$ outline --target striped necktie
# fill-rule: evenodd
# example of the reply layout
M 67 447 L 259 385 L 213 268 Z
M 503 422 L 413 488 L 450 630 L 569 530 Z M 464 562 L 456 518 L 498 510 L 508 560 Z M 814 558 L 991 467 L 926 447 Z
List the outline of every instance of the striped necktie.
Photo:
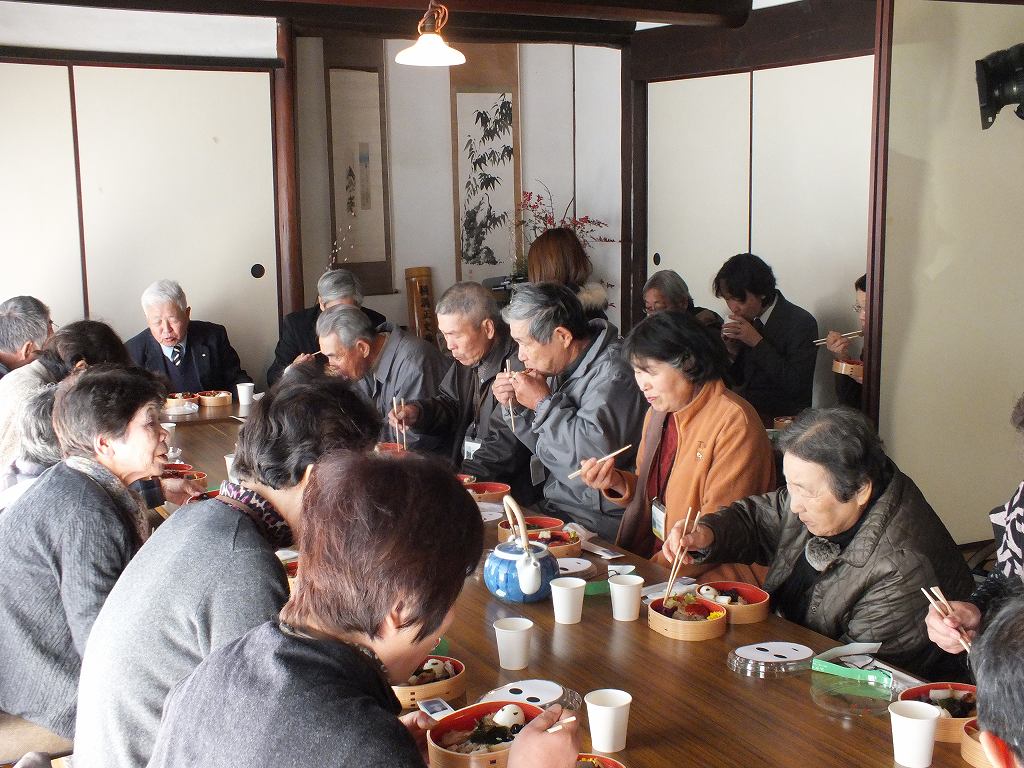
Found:
M 180 343 L 172 347 L 171 361 L 174 365 L 179 368 L 182 366 L 183 360 L 183 347 Z

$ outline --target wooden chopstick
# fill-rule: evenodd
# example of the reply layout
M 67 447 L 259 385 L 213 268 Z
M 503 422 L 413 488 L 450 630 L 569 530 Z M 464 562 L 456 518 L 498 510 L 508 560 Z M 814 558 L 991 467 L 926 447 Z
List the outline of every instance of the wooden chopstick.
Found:
M 514 399 L 509 401 L 509 413 L 512 431 L 514 432 L 515 428 L 513 402 Z M 507 358 L 505 367 L 507 376 L 511 379 L 512 374 L 511 369 L 511 361 Z
M 545 730 L 548 733 L 554 733 L 562 729 L 564 724 L 576 721 L 576 716 L 574 715 L 560 721 L 551 727 Z
M 398 428 L 397 424 L 392 427 L 394 439 L 395 444 L 400 444 L 398 432 Z M 398 408 L 397 397 L 393 397 L 393 411 L 397 420 L 398 412 Z
M 402 431 L 402 438 L 403 450 L 408 450 L 407 445 L 407 429 L 403 420 Z M 401 399 L 401 405 L 403 412 L 405 408 L 405 403 L 403 396 Z
M 851 339 L 856 338 L 863 336 L 863 331 L 857 330 L 841 334 L 841 338 Z M 827 337 L 825 338 L 818 339 L 813 342 L 815 346 L 821 346 L 827 343 Z
M 631 448 L 633 444 L 629 444 L 597 460 L 597 463 L 602 463 L 607 460 L 615 457 L 621 454 Z M 581 475 L 583 470 L 581 469 L 574 472 L 567 477 L 570 480 L 574 479 Z
M 922 586 L 921 590 L 931 605 L 944 618 L 949 616 L 952 610 L 943 595 L 941 603 L 937 600 L 926 590 Z M 961 645 L 967 653 L 971 653 L 972 647 L 962 627 L 958 627 L 958 639 Z M 931 588 L 937 590 L 939 595 L 942 594 L 938 587 Z
M 666 588 L 665 594 L 662 601 L 663 607 L 665 602 L 671 595 L 671 591 L 677 577 L 681 564 L 681 555 L 684 548 L 679 548 L 674 556 Z M 691 513 L 692 513 L 692 507 L 689 507 L 684 521 L 683 536 L 686 535 Z

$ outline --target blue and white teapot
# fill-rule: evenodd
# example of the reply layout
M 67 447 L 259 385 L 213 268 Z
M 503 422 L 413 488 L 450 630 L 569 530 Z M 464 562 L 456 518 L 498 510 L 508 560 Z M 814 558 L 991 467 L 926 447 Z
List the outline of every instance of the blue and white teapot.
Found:
M 560 574 L 556 559 L 550 554 L 546 545 L 529 541 L 524 516 L 517 502 L 507 495 L 502 500 L 513 536 L 507 541 L 498 545 L 486 560 L 484 568 L 484 582 L 490 592 L 500 599 L 512 602 L 534 602 L 550 597 L 550 582 Z

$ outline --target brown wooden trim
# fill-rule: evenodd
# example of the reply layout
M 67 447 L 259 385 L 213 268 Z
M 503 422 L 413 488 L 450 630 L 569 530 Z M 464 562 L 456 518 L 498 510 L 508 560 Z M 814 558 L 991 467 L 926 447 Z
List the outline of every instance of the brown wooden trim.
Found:
M 747 252 L 752 253 L 753 194 L 753 186 L 754 148 L 753 144 L 754 130 L 754 87 L 753 70 L 748 75 L 748 192 L 748 243 Z
M 126 53 L 80 50 L 50 49 L 0 45 L 0 62 L 62 65 L 66 64 L 157 69 L 197 69 L 219 71 L 265 71 L 283 66 L 281 59 L 272 59 L 156 54 Z
M 632 85 L 630 61 L 631 50 L 627 48 L 621 52 L 620 67 L 620 133 L 621 220 L 620 245 L 620 317 L 621 333 L 626 334 L 632 326 L 633 295 L 631 276 L 632 272 L 633 226 L 632 206 L 633 188 L 632 167 L 633 163 L 632 100 Z
M 894 0 L 878 0 L 877 7 L 873 99 L 872 142 L 872 173 L 869 208 L 869 243 L 867 281 L 869 303 L 867 337 L 871 341 L 867 346 L 863 396 L 863 407 L 868 417 L 878 426 L 879 412 L 882 337 L 887 181 L 889 112 L 891 73 L 893 14 Z
M 287 20 L 278 19 L 278 55 L 284 62 L 284 68 L 271 72 L 273 138 L 276 198 L 279 306 L 281 316 L 304 308 L 304 290 L 301 253 L 298 190 L 298 176 L 295 141 L 295 98 L 296 64 L 294 52 L 294 38 Z
M 82 181 L 77 113 L 76 95 L 73 66 L 67 66 L 68 73 L 70 108 L 71 128 L 73 144 L 73 154 L 77 201 L 77 211 L 80 247 L 80 256 L 83 298 L 83 316 L 89 319 L 89 301 L 86 250 L 84 227 L 84 212 L 82 188 Z
M 801 2 L 764 9 L 751 14 L 746 24 L 737 29 L 694 27 L 666 27 L 636 32 L 632 38 L 634 79 L 648 81 L 675 79 L 697 75 L 721 74 L 835 58 L 869 55 L 874 52 L 875 0 L 806 0 Z
M 632 222 L 629 264 L 624 264 L 623 279 L 623 297 L 629 291 L 628 322 L 625 318 L 627 310 L 623 310 L 623 323 L 626 331 L 643 318 L 643 305 L 642 288 L 647 278 L 648 238 L 648 101 L 648 83 L 633 79 L 630 65 L 630 71 L 624 70 L 624 100 L 628 98 L 629 104 L 628 125 L 624 111 L 624 127 L 629 129 L 631 148 L 628 165 L 630 176 L 631 200 L 624 195 L 623 202 L 625 207 L 632 203 Z M 624 244 L 624 262 L 627 257 Z

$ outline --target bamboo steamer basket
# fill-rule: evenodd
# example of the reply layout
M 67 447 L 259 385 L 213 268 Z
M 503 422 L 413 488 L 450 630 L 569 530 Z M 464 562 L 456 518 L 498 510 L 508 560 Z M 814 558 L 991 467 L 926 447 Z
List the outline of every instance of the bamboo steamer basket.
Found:
M 973 718 L 968 718 L 962 727 L 960 737 L 960 750 L 962 758 L 969 764 L 975 768 L 994 768 L 992 764 L 988 759 L 978 737 L 979 731 L 977 720 Z
M 167 396 L 165 403 L 165 408 L 169 410 L 180 408 L 189 403 L 194 403 L 198 405 L 199 401 L 199 397 L 195 393 L 185 392 L 183 393 L 172 393 Z
M 213 407 L 230 406 L 232 402 L 232 393 L 228 391 L 204 391 L 198 393 L 199 405 L 206 407 Z
M 533 541 L 533 535 L 545 531 L 555 531 L 562 530 L 565 524 L 563 520 L 557 518 L 546 516 L 527 516 L 523 518 L 528 528 L 528 533 Z M 500 544 L 512 538 L 512 532 L 508 520 L 501 520 L 498 525 L 498 539 Z M 533 526 L 532 531 L 529 526 Z M 542 541 L 539 543 L 548 543 Z
M 510 704 L 520 707 L 523 711 L 528 722 L 541 713 L 539 708 L 528 703 L 503 701 L 480 702 L 459 710 L 441 719 L 436 726 L 427 732 L 428 755 L 430 768 L 506 768 L 508 763 L 509 749 L 499 751 L 473 754 L 462 754 L 451 751 L 439 746 L 438 740 L 446 733 L 452 730 L 471 730 L 479 719 L 488 714 L 493 714 L 503 707 Z
M 502 483 L 492 482 L 465 483 L 465 487 L 476 502 L 495 503 L 501 503 L 504 497 L 510 493 L 511 489 L 510 485 Z
M 937 723 L 936 732 L 936 740 L 949 743 L 960 743 L 965 724 L 974 719 L 974 717 L 954 718 L 940 717 Z M 918 700 L 921 695 L 928 694 L 931 690 L 950 689 L 957 691 L 967 691 L 976 694 L 976 686 L 968 684 L 953 682 L 935 682 L 909 688 L 900 693 L 899 700 Z
M 439 698 L 449 701 L 457 698 L 465 693 L 466 685 L 465 665 L 457 659 L 448 656 L 430 655 L 424 661 L 428 659 L 437 659 L 443 662 L 451 662 L 456 671 L 455 675 L 450 678 L 420 685 L 399 685 L 391 686 L 403 709 L 414 709 L 419 702 L 434 698 Z
M 668 618 L 655 609 L 660 608 L 663 602 L 663 598 L 656 598 L 648 607 L 648 621 L 649 627 L 660 634 L 673 639 L 688 641 L 701 641 L 721 637 L 726 631 L 728 622 L 722 606 L 703 598 L 697 598 L 698 602 L 713 611 L 723 612 L 720 617 L 701 621 L 685 621 Z
M 832 366 L 833 372 L 853 377 L 855 373 L 859 374 L 863 369 L 863 365 L 861 362 L 852 360 L 834 360 Z
M 747 605 L 728 605 L 718 604 L 726 610 L 728 624 L 744 624 L 755 623 L 765 620 L 769 613 L 769 603 L 770 597 L 767 592 L 753 585 L 741 582 L 725 581 L 713 581 L 699 586 L 709 586 L 720 592 L 724 590 L 735 590 L 739 592 L 741 597 L 747 601 Z
M 576 558 L 582 554 L 582 540 L 574 533 L 567 531 L 551 531 L 553 538 L 543 538 L 541 530 L 528 533 L 529 541 L 546 545 L 549 553 L 556 558 Z M 511 534 L 505 531 L 505 540 L 509 539 Z M 563 537 L 571 539 L 562 543 Z

